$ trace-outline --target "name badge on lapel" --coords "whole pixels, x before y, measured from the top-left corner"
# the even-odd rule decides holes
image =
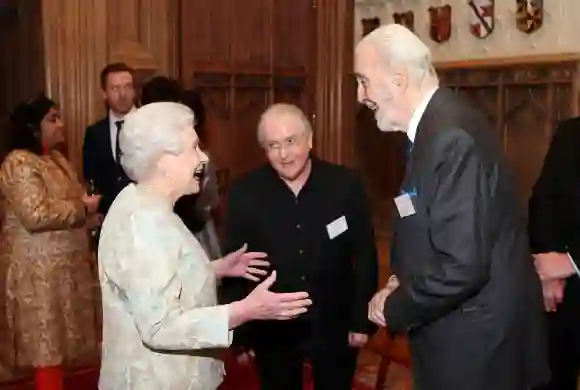
[[[411,198],[412,194],[408,193],[403,193],[403,194],[393,199],[397,208],[400,218],[405,218],[409,216],[414,215],[416,211]]]
[[[348,230],[348,227],[347,222],[345,216],[343,216],[330,223],[326,226],[328,234],[328,235],[331,240]]]

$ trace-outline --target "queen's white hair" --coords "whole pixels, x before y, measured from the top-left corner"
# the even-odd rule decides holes
[[[171,102],[156,102],[141,107],[126,117],[119,138],[119,145],[121,152],[121,164],[128,177],[134,181],[139,182],[149,175],[160,157],[164,154],[180,154],[183,149],[181,134],[188,126],[193,128],[194,120],[194,113],[189,108],[182,104]]]
[[[278,117],[291,117],[300,121],[304,127],[304,131],[308,133],[312,133],[312,126],[305,114],[298,106],[286,103],[275,103],[267,108],[262,114],[258,123],[257,134],[258,141],[261,145],[263,142],[263,128],[266,121],[271,118]]]
[[[363,38],[357,45],[357,51],[369,45],[374,49],[379,56],[387,70],[392,70],[397,67],[404,67],[409,73],[410,81],[420,87],[423,83],[438,84],[438,78],[433,65],[431,51],[415,34],[405,27],[399,24],[387,24],[376,29]]]

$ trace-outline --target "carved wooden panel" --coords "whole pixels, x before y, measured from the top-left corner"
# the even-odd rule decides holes
[[[578,114],[578,58],[562,56],[504,59],[503,60],[442,64],[438,68],[442,84],[451,87],[470,100],[485,113],[493,124],[503,146],[508,164],[512,170],[519,197],[524,210],[540,170],[557,122],[561,120]]]
[[[233,2],[225,0],[200,0],[193,2],[181,2],[180,8],[181,22],[181,78],[187,86],[199,88],[207,108],[209,148],[218,166],[230,170],[234,177],[255,167],[264,161],[264,154],[257,143],[256,130],[260,114],[273,102],[286,102],[297,104],[308,114],[310,110],[309,97],[311,62],[311,52],[316,42],[310,38],[314,30],[312,0],[255,0],[244,2]]]

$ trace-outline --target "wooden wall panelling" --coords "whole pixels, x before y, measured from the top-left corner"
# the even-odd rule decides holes
[[[563,54],[565,55],[526,57],[457,63],[442,63],[437,66],[443,84],[453,88],[460,94],[468,98],[488,115],[503,145],[508,164],[512,170],[522,208],[525,210],[533,186],[539,173],[553,133],[558,121],[578,114],[578,67],[580,56]]]
[[[42,25],[44,40],[46,85],[48,93],[60,102],[67,128],[67,138],[69,157],[80,173],[82,143],[86,126],[100,117],[105,113],[98,77],[100,71],[108,62],[123,61],[137,69],[140,83],[155,72],[172,75],[177,74],[177,12],[175,0],[88,0],[80,2],[76,0],[42,0]]]
[[[327,160],[350,165],[355,164],[354,141],[356,98],[356,83],[352,77],[354,37],[352,33],[354,26],[354,2],[350,0],[316,0],[316,30],[318,46],[316,52],[316,94],[315,111],[316,115],[315,132],[315,149],[318,155]]]
[[[44,41],[46,85],[47,93],[60,104],[67,132],[68,157],[80,173],[81,162],[81,150],[85,126],[102,114],[103,110],[98,79],[98,73],[107,61],[106,29],[107,13],[106,2],[101,0],[89,0],[81,2],[74,0],[42,0],[42,24]]]
[[[231,171],[231,176],[237,176],[255,167],[264,161],[264,154],[257,143],[256,130],[260,114],[272,103],[282,101],[298,104],[308,114],[311,109],[309,88],[313,87],[311,80],[311,52],[316,42],[311,35],[313,24],[311,0],[255,0],[244,2],[229,2],[225,0],[202,0],[194,2],[184,1],[180,2],[181,26],[181,78],[186,86],[199,88],[208,112],[209,148],[218,166]]]
[[[0,10],[0,115],[0,159],[6,150],[8,117],[10,112],[16,105],[33,97],[44,90],[44,67],[43,46],[41,26],[41,0],[20,1],[10,0],[2,3]]]
[[[360,172],[373,210],[374,222],[377,234],[382,237],[388,237],[392,220],[394,203],[393,198],[398,195],[404,174],[406,154],[406,134],[398,132],[383,132],[378,129],[373,112],[365,107],[361,107],[357,113],[354,138],[355,152],[355,164]]]

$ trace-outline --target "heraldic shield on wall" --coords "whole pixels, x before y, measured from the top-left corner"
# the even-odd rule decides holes
[[[404,12],[398,13],[393,13],[393,19],[395,23],[403,25],[411,31],[414,31],[414,15],[412,11],[408,11]]]
[[[495,16],[494,14],[495,0],[472,0],[468,3],[472,11],[472,19],[470,23],[470,30],[471,34],[478,38],[483,39],[489,36],[493,32],[495,24]]]
[[[377,17],[373,17],[375,18],[365,18],[361,19],[362,29],[362,35],[363,37],[369,34],[380,26],[381,22],[379,18]]]
[[[519,30],[528,34],[536,31],[542,27],[543,23],[543,0],[516,0],[517,4],[516,21],[516,25]]]
[[[451,35],[451,25],[452,7],[449,5],[443,5],[445,6],[433,7],[429,7],[430,21],[430,36],[435,42],[442,43],[450,39]]]

